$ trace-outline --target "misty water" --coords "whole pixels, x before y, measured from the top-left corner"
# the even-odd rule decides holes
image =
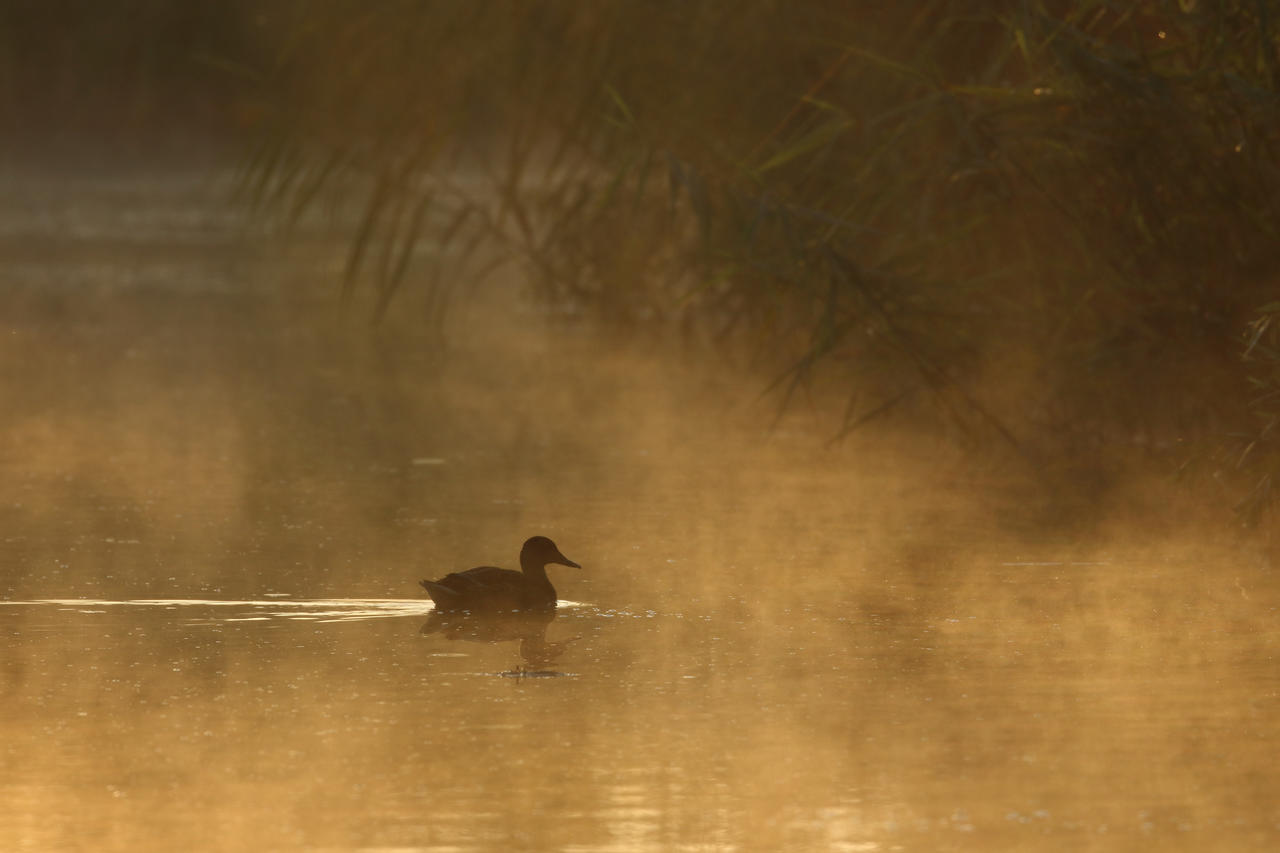
[[[2,393],[0,835],[0,850],[732,851],[737,850],[1270,850],[1280,844],[1280,691],[1276,586],[1265,548],[1225,531],[1194,533],[1150,510],[1135,523],[1118,509],[1089,524],[1056,525],[1034,492],[998,488],[1014,472],[982,470],[950,452],[880,432],[830,444],[832,422],[802,401],[779,423],[757,377],[634,341],[611,347],[599,330],[521,299],[515,274],[460,303],[445,347],[424,330],[420,297],[409,287],[384,325],[338,299],[342,247],[315,234],[276,241],[245,225],[201,174],[134,171],[122,175],[8,174],[0,207],[0,389]],[[417,580],[480,564],[514,566],[522,540],[546,534],[584,568],[549,567],[562,603],[552,618],[440,623]]]

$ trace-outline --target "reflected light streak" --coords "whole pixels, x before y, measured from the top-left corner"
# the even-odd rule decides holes
[[[233,607],[256,611],[250,616],[226,616],[217,621],[260,621],[272,618],[325,622],[339,622],[426,615],[435,609],[430,600],[369,598],[361,599],[288,599],[273,598],[264,600],[174,599],[141,599],[119,600],[84,599],[37,599],[26,601],[0,601],[0,605],[15,606],[53,605],[65,609],[76,609],[85,614],[106,612],[102,610],[88,610],[83,608],[108,607],[162,607],[175,610],[184,607]],[[581,602],[560,601],[557,606],[564,609],[584,607]]]

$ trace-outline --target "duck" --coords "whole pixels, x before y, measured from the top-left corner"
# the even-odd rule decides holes
[[[525,610],[547,610],[556,608],[556,592],[547,575],[546,566],[551,563],[581,569],[581,565],[564,556],[550,537],[534,536],[525,541],[520,553],[520,571],[484,566],[449,574],[437,580],[421,580],[422,584],[439,612]]]

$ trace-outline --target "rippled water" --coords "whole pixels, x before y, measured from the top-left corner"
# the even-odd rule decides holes
[[[22,178],[0,218],[0,239],[23,258],[0,273],[3,502],[0,506],[0,689],[0,850],[1057,850],[1272,850],[1280,841],[1277,587],[1264,549],[1216,543],[1168,524],[1046,527],[1031,503],[980,504],[981,477],[941,451],[869,437],[830,448],[801,411],[775,431],[750,379],[604,351],[588,330],[544,317],[502,290],[480,294],[445,350],[418,331],[412,290],[391,323],[373,330],[338,309],[333,285],[341,255],[249,237],[190,180],[122,179],[86,187]],[[523,538],[546,533],[584,569],[550,568],[562,601],[553,618],[440,620],[416,581],[477,564],[513,565]]]

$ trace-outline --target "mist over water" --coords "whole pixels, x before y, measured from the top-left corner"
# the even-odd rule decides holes
[[[3,715],[0,719],[0,849],[813,850],[1270,850],[1280,841],[1276,586],[1263,553],[1117,502],[1091,525],[1049,526],[1042,503],[939,447],[881,431],[829,445],[831,419],[802,403],[776,427],[756,378],[620,344],[523,300],[516,276],[462,301],[444,346],[423,329],[412,290],[378,327],[336,298],[343,248],[313,233],[282,243],[245,230],[192,175],[131,173],[75,185],[9,175],[0,238],[12,260],[0,273],[0,466],[7,495],[0,508]],[[584,568],[549,567],[563,606],[536,623],[437,626],[417,581],[481,564],[515,567],[522,540],[546,534]]]

